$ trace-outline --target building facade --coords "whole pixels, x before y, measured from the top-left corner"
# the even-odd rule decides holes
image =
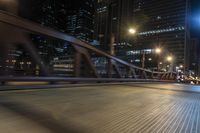
[[[133,7],[133,24],[137,25],[137,29],[138,33],[134,43],[134,49],[141,50],[141,49],[145,50],[145,49],[153,52],[156,47],[161,47],[164,53],[162,55],[163,57],[170,53],[173,57],[173,63],[177,66],[182,64],[187,72],[189,68],[189,39],[190,35],[189,30],[189,23],[190,5],[189,0],[164,0],[160,1],[156,0],[134,0]]]
[[[48,27],[67,34],[71,35],[80,39],[87,42],[92,42],[93,38],[94,26],[93,28],[94,22],[94,5],[93,0],[77,1],[79,0],[42,0],[44,1],[38,0],[30,0],[28,1],[24,0],[20,0],[20,16],[31,20],[38,23],[42,26]],[[59,40],[50,38],[40,35],[36,35],[32,34],[30,36],[32,40],[34,45],[37,49],[38,53],[42,59],[42,61],[51,69],[55,69],[63,72],[58,72],[64,74],[64,70],[66,73],[67,68],[70,67],[70,72],[71,70],[72,63],[65,60],[70,61],[72,57],[73,49],[69,43]],[[16,66],[19,66],[20,71],[24,71],[27,68],[33,72],[37,75],[40,75],[39,69],[38,65],[33,62],[28,53],[22,50],[17,48],[18,49],[13,51],[19,51],[21,52],[17,60],[12,60]],[[64,68],[56,68],[61,65]],[[27,74],[27,71],[22,73]],[[62,64],[64,60],[65,64]]]
[[[77,37],[78,38],[87,42],[91,42],[93,41],[94,33],[94,21],[95,5],[95,1],[93,0],[86,0],[82,1],[74,0],[68,0],[66,3],[66,17],[67,15],[66,22],[67,22],[66,24],[67,30],[66,28],[66,33],[70,33],[69,34]]]
[[[124,48],[128,43],[126,37],[127,39],[127,30],[130,24],[131,17],[132,1],[133,0],[97,0],[97,6],[96,4],[97,9],[96,13],[95,30],[95,39],[98,41],[101,48],[108,51],[115,55],[118,53],[114,53]],[[113,47],[115,46],[115,52],[111,52],[114,48]]]
[[[92,42],[93,38],[94,30],[94,4],[93,0],[77,1],[79,0],[45,0],[43,1],[37,0],[32,1],[32,2],[31,17],[28,18],[42,25],[43,26],[49,27],[72,36],[87,42]],[[73,51],[71,45],[66,42],[60,40],[52,39],[41,36],[37,36],[33,35],[32,39],[38,50],[40,55],[45,62],[45,63],[50,65],[50,67],[54,66],[67,66],[71,66],[73,64],[67,64],[65,65],[60,62],[63,62],[65,60],[71,60],[71,55]],[[66,70],[63,68],[54,68],[57,70]],[[55,62],[58,63],[58,64],[55,64]]]
[[[88,42],[92,42],[93,41],[94,27],[94,0],[86,0],[82,1],[74,0],[67,0],[69,1],[63,0],[46,0],[42,1],[38,0],[34,0],[32,3],[32,14],[30,18],[29,16],[30,19],[39,23],[42,25],[49,27],[74,36],[80,39]]]
[[[97,9],[96,38],[99,42],[104,48],[112,51],[112,45],[116,46],[115,47],[115,52],[110,52],[121,58],[137,65],[141,65],[143,61],[142,61],[145,57],[145,67],[157,67],[158,57],[155,52],[155,48],[159,47],[163,49],[161,57],[164,58],[159,60],[162,65],[165,60],[165,56],[169,55],[173,55],[173,65],[184,65],[186,71],[189,67],[189,52],[188,48],[189,42],[189,35],[190,37],[188,19],[190,12],[190,5],[189,0],[164,0],[160,1],[156,0],[98,0],[97,5]],[[137,31],[135,35],[128,34],[128,28],[133,28]]]

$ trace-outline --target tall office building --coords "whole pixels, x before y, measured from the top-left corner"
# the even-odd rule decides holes
[[[30,19],[36,22],[37,22],[42,25],[53,28],[60,31],[65,32],[66,30],[66,13],[65,4],[65,0],[46,0],[42,1],[38,0],[36,0],[31,3],[32,4],[31,13]]]
[[[64,32],[85,41],[90,42],[93,40],[94,28],[94,0],[86,0],[82,1],[76,0],[46,0],[42,1],[38,0],[36,0],[32,2],[32,13],[33,15],[29,18],[45,26],[53,28],[62,32]]]
[[[137,25],[137,29],[138,33],[135,41],[134,49],[142,50],[141,49],[151,52],[154,52],[154,47],[161,47],[163,50],[163,52],[171,54],[174,56],[174,64],[178,66],[180,64],[184,65],[186,71],[189,69],[189,27],[188,19],[190,11],[190,7],[189,0],[138,0],[134,0],[133,5],[133,24]]]
[[[73,36],[87,42],[92,42],[93,40],[94,26],[94,4],[93,0],[86,0],[82,1],[76,0],[44,0],[46,1],[35,0],[34,2],[33,0],[34,5],[33,7],[33,11],[32,11],[34,15],[32,18],[32,20],[37,22],[43,25],[60,31]],[[35,36],[34,35],[33,40],[38,46],[38,48],[40,52],[40,54],[46,62],[48,64],[50,64],[57,67],[53,69],[59,70],[63,70],[69,67],[69,71],[71,71],[72,61],[72,56],[70,52],[71,51],[72,52],[73,51],[71,45],[66,42],[58,40],[52,39],[47,39],[41,36]],[[59,66],[65,66],[65,68],[56,68]]]
[[[183,64],[187,71],[189,64],[189,60],[188,56],[189,52],[188,48],[189,42],[189,26],[188,19],[190,8],[189,0],[128,0],[97,0],[97,9],[96,38],[102,46],[106,49],[113,49],[111,44],[115,44],[115,55],[121,58],[138,65],[141,65],[142,63],[143,54],[145,54],[145,65],[147,68],[153,67],[157,67],[157,62],[158,58],[155,54],[155,48],[160,46],[166,54],[172,54],[174,57],[174,64],[177,65]],[[128,28],[135,28],[137,32],[134,36],[128,33]]]
[[[119,53],[119,50],[123,49],[124,47],[128,45],[128,43],[126,39],[127,35],[127,30],[130,24],[131,17],[132,13],[131,11],[132,7],[132,0],[97,0],[97,6],[96,4],[97,9],[96,13],[95,30],[95,39],[98,41],[101,48],[109,51],[112,50],[113,44],[115,45],[115,51]]]
[[[24,17],[33,21],[40,24],[42,26],[48,27],[57,30],[61,32],[66,32],[66,7],[65,0],[42,0],[44,1],[38,0],[29,0],[31,1],[20,0],[20,4],[21,8],[20,12],[20,16]],[[51,66],[51,63],[55,58],[62,57],[68,54],[69,52],[68,44],[63,41],[46,37],[45,36],[32,34],[31,37],[32,40],[34,45],[37,49],[38,53],[42,59],[42,60],[47,66]],[[33,62],[28,53],[24,52],[24,56],[20,57],[22,61],[26,56],[31,64],[32,65],[29,65],[33,70],[36,75],[39,75],[39,69],[38,65]],[[26,67],[26,63],[25,63],[20,66],[24,66],[22,69]]]
[[[95,0],[82,0],[84,1],[76,0],[68,0],[66,3],[66,11],[67,19],[66,28],[67,26],[66,33],[72,34],[71,35],[75,36],[80,39],[88,42],[92,42],[93,41],[94,33],[94,22],[95,4]]]
[[[60,31],[71,35],[88,42],[92,42],[93,38],[94,28],[94,1],[92,0],[86,0],[82,1],[74,0],[46,0],[42,1],[38,0],[34,0],[33,2],[32,0],[32,14],[30,18],[30,19],[43,25]],[[33,38],[37,43],[38,44],[40,44],[41,50],[45,55],[44,46],[52,49],[54,49],[50,47],[54,47],[60,54],[63,50],[64,52],[64,47],[65,47],[62,41],[54,40],[47,40],[42,37],[38,36]],[[53,51],[51,55],[55,53]],[[48,51],[50,50],[46,50],[46,52]]]

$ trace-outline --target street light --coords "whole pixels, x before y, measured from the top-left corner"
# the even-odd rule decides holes
[[[129,31],[130,34],[135,34],[136,33],[136,29],[130,28]]]
[[[178,66],[181,68],[183,68],[183,65]]]
[[[167,56],[167,61],[170,62],[170,66],[171,66],[169,70],[169,71],[173,71],[173,57],[171,56]]]
[[[157,69],[159,72],[160,68],[160,63],[159,65],[160,59],[160,53],[162,52],[161,48],[156,48],[155,51],[155,53],[158,55],[157,58],[158,56],[157,61],[158,59],[157,64]]]
[[[156,48],[155,51],[157,54],[160,54],[162,50],[160,49],[162,48]]]
[[[167,61],[170,62],[173,60],[172,56],[167,56]]]

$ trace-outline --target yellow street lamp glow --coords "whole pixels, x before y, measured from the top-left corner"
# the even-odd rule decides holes
[[[181,68],[183,68],[183,65],[178,66]]]
[[[172,61],[173,60],[172,56],[168,56],[167,59],[167,61]]]
[[[130,34],[135,34],[136,32],[136,30],[132,28],[130,28],[129,31]]]
[[[157,54],[161,53],[162,49],[161,51],[161,48],[156,48],[155,51]]]

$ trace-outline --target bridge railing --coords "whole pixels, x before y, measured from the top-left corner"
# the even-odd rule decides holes
[[[153,71],[136,66],[111,55],[85,42],[63,33],[40,25],[27,20],[6,12],[0,10],[0,59],[0,82],[11,81],[44,81],[59,81],[106,81],[144,81],[150,80],[154,81],[167,80],[174,80],[176,77],[176,73],[172,72],[161,72]]]

